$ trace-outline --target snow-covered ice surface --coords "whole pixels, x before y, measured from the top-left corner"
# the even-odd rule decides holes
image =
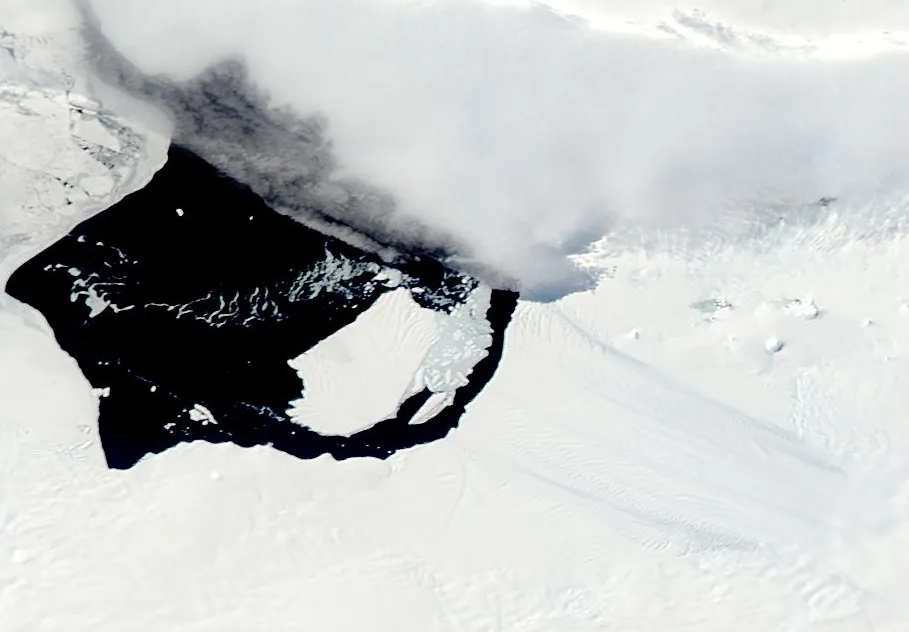
[[[905,631],[909,613],[904,595],[909,556],[909,428],[906,419],[909,354],[909,236],[904,199],[869,200],[867,209],[831,207],[825,221],[778,226],[756,243],[693,250],[676,247],[613,250],[607,239],[577,261],[599,275],[598,287],[549,304],[522,301],[508,330],[500,369],[451,436],[383,460],[302,460],[265,448],[186,443],[124,471],[107,471],[97,435],[97,400],[73,361],[61,351],[39,315],[4,296],[0,305],[0,619],[5,630],[498,630],[533,632],[605,630]],[[4,275],[81,220],[143,184],[162,162],[167,143],[133,122],[74,108],[63,89],[16,80],[0,82],[0,220],[0,253]],[[366,329],[413,312],[404,297],[390,292],[385,306],[364,320]],[[417,334],[432,337],[432,325],[416,319]],[[316,391],[330,398],[331,382]]]

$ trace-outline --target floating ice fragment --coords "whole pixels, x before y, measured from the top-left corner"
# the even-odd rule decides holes
[[[214,418],[210,410],[199,404],[195,404],[193,409],[189,410],[189,417],[194,421],[202,422],[202,425],[217,424],[217,422]]]

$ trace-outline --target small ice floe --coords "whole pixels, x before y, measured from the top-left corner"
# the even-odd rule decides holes
[[[193,408],[188,413],[190,418],[194,421],[201,422],[203,426],[211,424],[217,425],[217,422],[209,409],[199,404],[195,404]]]
[[[73,302],[79,298],[84,296],[84,304],[90,309],[89,317],[94,318],[106,310],[111,304],[96,291],[93,286],[87,290],[83,290],[78,292],[73,292],[70,296],[70,301]]]
[[[176,213],[179,217],[183,217],[184,215],[184,211],[182,208],[178,208],[176,209]]]
[[[110,393],[110,387],[106,387],[104,388],[98,388],[92,389],[93,394],[98,398],[104,398],[109,397]]]
[[[765,342],[765,350],[769,353],[773,354],[778,352],[782,350],[785,344],[778,338],[774,336],[770,336]]]

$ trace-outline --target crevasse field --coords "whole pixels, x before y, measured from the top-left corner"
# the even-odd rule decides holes
[[[186,442],[124,470],[108,469],[98,434],[99,397],[38,312],[0,293],[0,629],[6,631],[151,631],[348,630],[560,632],[721,630],[859,632],[909,630],[909,278],[909,5],[881,0],[822,2],[553,0],[544,4],[513,0],[124,1],[0,0],[0,280],[84,220],[145,186],[165,162],[172,135],[166,116],[121,86],[100,84],[84,54],[80,21],[89,6],[106,38],[143,73],[185,83],[229,54],[245,60],[251,81],[289,111],[326,117],[338,174],[383,188],[397,201],[393,230],[417,221],[449,237],[464,265],[500,273],[522,292],[495,375],[448,437],[380,459],[298,459],[267,447]],[[327,434],[352,433],[391,405],[387,389],[403,387],[425,344],[445,333],[404,295],[392,291],[347,327],[294,362],[317,373],[301,422]]]

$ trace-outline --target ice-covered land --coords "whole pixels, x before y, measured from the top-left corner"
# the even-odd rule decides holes
[[[97,434],[97,396],[37,313],[3,295],[0,304],[0,619],[7,630],[501,630],[531,632],[614,630],[901,631],[909,617],[904,591],[909,565],[909,389],[909,238],[905,189],[892,188],[839,199],[777,200],[778,219],[743,241],[688,244],[674,232],[636,247],[605,237],[573,259],[597,278],[596,288],[546,303],[522,301],[508,329],[500,369],[450,437],[381,460],[302,460],[265,448],[186,443],[121,472],[106,469]],[[168,141],[128,116],[69,91],[58,56],[68,31],[42,32],[15,1],[1,9],[0,70],[0,265],[4,276],[79,221],[143,185],[163,163]],[[898,3],[738,3],[702,3],[730,30],[802,41],[854,30],[896,40],[908,18]],[[418,319],[404,296],[390,292],[347,341],[370,346],[369,328],[399,327],[403,318],[428,342],[444,325]],[[624,15],[619,2],[563,2],[564,10]],[[854,133],[905,135],[897,120],[869,119]],[[724,54],[743,54],[723,39],[711,39]],[[654,7],[678,33],[687,24]],[[56,15],[54,1],[28,5]],[[329,407],[333,382],[319,389]],[[318,363],[340,351],[325,348]]]

